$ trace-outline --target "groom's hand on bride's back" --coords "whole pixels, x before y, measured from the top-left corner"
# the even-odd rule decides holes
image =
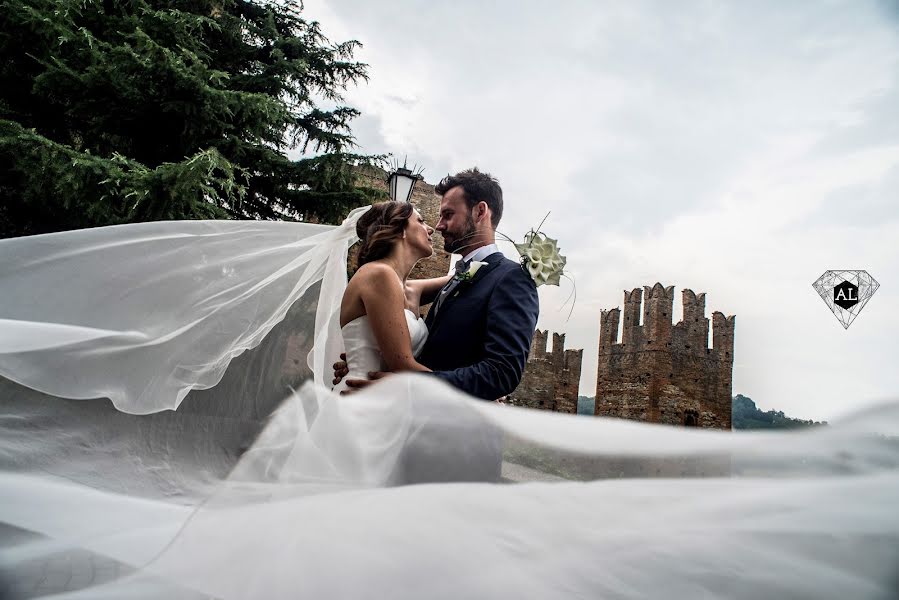
[[[346,361],[346,354],[341,352],[339,361],[333,364],[334,374],[333,385],[339,384],[343,378],[348,374],[348,365]]]
[[[365,387],[389,374],[389,372],[368,372],[369,379],[364,380],[356,379],[350,379],[345,382],[349,389],[341,392],[341,395],[349,394]],[[334,375],[333,384],[338,385],[348,373],[348,366],[345,353],[341,353],[339,361],[333,364]]]
[[[341,395],[349,394],[364,388],[381,379],[391,374],[390,372],[377,371],[377,372],[368,372],[368,379],[347,379],[346,384],[349,389],[341,392]]]

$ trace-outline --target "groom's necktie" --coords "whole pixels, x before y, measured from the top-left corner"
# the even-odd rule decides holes
[[[460,260],[456,262],[455,269],[455,274],[459,274],[467,272],[471,264],[472,260],[470,259],[468,260]]]
[[[444,287],[440,292],[434,306],[434,315],[436,315],[444,301],[459,284],[459,280],[454,276]],[[458,260],[455,266],[455,275],[467,272],[472,261],[470,260]]]

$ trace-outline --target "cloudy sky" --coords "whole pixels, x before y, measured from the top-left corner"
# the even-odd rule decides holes
[[[679,320],[681,288],[707,292],[707,317],[715,310],[737,315],[733,392],[751,396],[762,409],[775,408],[801,418],[831,419],[899,392],[899,242],[899,3],[888,1],[744,2],[542,2],[305,0],[306,17],[319,21],[331,41],[358,39],[364,46],[356,57],[370,65],[370,82],[348,90],[345,102],[363,112],[353,129],[363,152],[402,155],[423,166],[428,182],[475,164],[500,179],[507,204],[501,230],[517,238],[552,210],[544,229],[558,239],[577,284],[577,301],[570,319],[563,305],[572,287],[542,288],[540,327],[567,333],[567,347],[585,349],[581,394],[594,396],[599,310],[623,305],[623,290],[659,282],[675,286],[675,320]],[[810,285],[827,269],[866,269],[882,286],[849,329],[845,331]]]

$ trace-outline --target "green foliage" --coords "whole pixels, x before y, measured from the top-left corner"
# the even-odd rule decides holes
[[[351,60],[358,41],[333,44],[290,3],[240,0],[1,0],[0,5],[0,197],[0,237],[133,221],[192,218],[250,218],[336,221],[349,209],[377,195],[373,190],[357,189],[353,166],[379,159],[348,153],[353,141],[349,124],[358,111],[339,104],[345,86],[367,78],[367,66]],[[293,161],[286,152],[295,148],[314,153]]]
[[[782,411],[770,411],[764,412],[758,409],[753,401],[749,398],[738,394],[733,398],[732,407],[732,429],[795,429],[813,426],[826,425],[826,422],[808,421],[786,417]]]

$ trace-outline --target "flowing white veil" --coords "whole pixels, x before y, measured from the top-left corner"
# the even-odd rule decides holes
[[[64,398],[109,398],[119,410],[140,415],[176,408],[191,390],[214,387],[233,358],[258,345],[302,294],[320,284],[316,321],[316,353],[310,357],[310,367],[321,385],[327,356],[334,357],[332,344],[339,345],[340,329],[334,320],[346,283],[347,249],[356,241],[355,222],[369,207],[355,209],[339,227],[279,222],[237,221],[189,221],[157,222],[79,230],[0,241],[0,375],[36,390]]]
[[[710,597],[889,598],[899,590],[899,403],[886,403],[824,428],[790,433],[710,432],[513,408],[475,400],[426,375],[397,375],[350,397],[331,396],[326,387],[340,341],[336,310],[346,284],[346,258],[361,208],[339,227],[281,223],[213,222],[148,223],[0,241],[0,391],[0,598],[175,598],[390,597],[395,598]]]

